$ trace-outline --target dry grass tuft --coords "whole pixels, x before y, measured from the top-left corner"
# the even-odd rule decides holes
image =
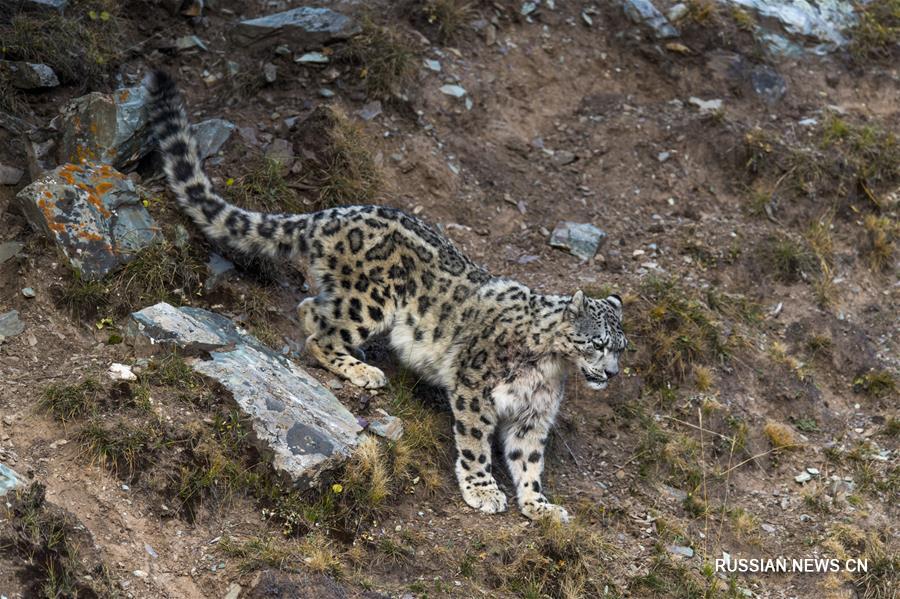
[[[367,18],[363,23],[363,31],[352,39],[337,55],[338,60],[353,66],[359,78],[363,82],[370,97],[388,99],[398,96],[406,85],[411,82],[415,69],[416,53],[414,48],[403,33],[388,27],[379,25]]]
[[[440,44],[447,44],[452,42],[457,38],[472,15],[472,3],[461,0],[426,0],[420,9],[428,26],[434,30],[434,37]]]
[[[715,23],[719,15],[717,6],[714,0],[688,0],[687,5],[688,11],[684,19],[702,25],[710,25]]]
[[[739,7],[736,6],[732,8],[731,15],[734,22],[740,30],[752,33],[756,29],[757,23],[756,18],[749,12]]]
[[[302,202],[295,190],[290,187],[288,182],[282,173],[283,165],[275,159],[265,156],[258,156],[250,162],[246,172],[227,188],[227,194],[230,201],[243,208],[251,210],[272,213],[291,212],[296,213],[306,211]]]
[[[694,295],[674,281],[654,278],[643,283],[640,297],[636,303],[637,315],[631,319],[626,319],[626,326],[630,325],[629,336],[638,347],[636,369],[652,387],[681,384],[694,370],[695,366],[709,366],[720,362],[728,356],[729,351],[720,334],[720,326],[711,309]]]
[[[703,392],[709,391],[712,388],[714,379],[712,369],[706,366],[695,364],[693,368],[694,385],[697,390]]]
[[[887,599],[896,597],[896,592],[900,584],[900,558],[877,532],[866,532],[851,524],[838,524],[830,530],[823,546],[839,560],[862,559],[867,561],[867,571],[858,573],[855,577],[850,573],[844,573],[845,577],[850,579],[856,591],[856,596],[862,599]]]
[[[400,440],[391,446],[393,457],[393,477],[409,482],[418,476],[428,492],[434,492],[443,485],[441,469],[446,453],[446,447],[450,440],[448,432],[450,424],[445,416],[424,405],[415,396],[415,385],[410,372],[404,371],[392,378],[389,413],[403,420],[404,433]]]
[[[380,167],[375,163],[375,141],[368,136],[360,123],[352,120],[341,110],[321,104],[302,125],[299,142],[306,150],[302,173],[302,186],[311,190],[315,194],[309,203],[311,208],[317,210],[343,204],[357,204],[374,203],[384,183]]]
[[[871,269],[876,272],[883,272],[893,266],[897,240],[900,239],[900,222],[887,216],[877,216],[869,213],[864,220],[864,225],[867,236],[866,242],[863,249],[868,259]]]
[[[612,584],[602,578],[599,573],[616,555],[616,549],[592,529],[585,526],[577,519],[566,525],[548,520],[540,521],[520,539],[510,538],[509,533],[501,533],[482,540],[479,545],[498,559],[486,562],[488,578],[496,589],[522,597],[557,597],[574,599],[580,597],[599,597],[604,595],[604,587],[614,588]],[[474,565],[469,569],[474,571]]]
[[[305,556],[303,561],[308,568],[315,572],[329,575],[335,578],[340,578],[343,574],[343,566],[339,556],[335,551],[332,544],[324,535],[318,534],[312,534],[305,538],[300,548],[300,553]]]
[[[799,440],[792,428],[784,424],[769,419],[763,427],[763,432],[774,450],[784,450],[794,448],[800,444]]]
[[[742,508],[735,508],[729,511],[730,522],[737,537],[743,540],[754,539],[758,536],[759,520],[754,514]]]
[[[242,573],[247,573],[266,568],[272,568],[284,570],[300,561],[302,555],[288,542],[271,534],[262,535],[244,540],[239,540],[232,537],[224,537],[218,544],[218,548],[226,555],[239,561],[239,568]]]
[[[792,197],[807,197],[817,201],[817,206],[822,206],[822,199],[829,201],[829,208],[846,210],[859,199],[876,209],[885,209],[885,200],[879,195],[900,181],[900,142],[891,127],[877,120],[862,124],[851,123],[837,116],[829,116],[817,131],[820,140],[815,144],[806,144],[786,139],[777,133],[756,128],[744,134],[743,154],[744,168],[753,176],[770,175],[776,178],[774,184],[766,187],[768,196],[785,195]],[[759,204],[764,207],[770,201],[762,197]]]
[[[354,503],[369,510],[376,511],[390,494],[391,481],[388,472],[388,457],[378,440],[372,436],[367,436],[358,447],[346,467],[343,479],[345,483],[344,488],[346,495],[353,495]]]

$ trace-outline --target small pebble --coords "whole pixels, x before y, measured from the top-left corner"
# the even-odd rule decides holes
[[[21,290],[23,296],[27,298],[33,298],[37,295],[33,288],[29,287],[26,287]]]

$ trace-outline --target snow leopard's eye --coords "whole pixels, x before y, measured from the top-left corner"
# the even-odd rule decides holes
[[[601,351],[605,349],[607,344],[606,341],[600,338],[596,338],[592,339],[592,346],[597,350]]]

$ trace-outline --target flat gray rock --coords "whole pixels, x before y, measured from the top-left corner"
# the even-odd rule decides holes
[[[595,255],[601,245],[605,240],[608,234],[591,224],[585,223],[562,222],[557,225],[550,236],[549,244],[553,247],[564,249],[583,260],[589,260]]]
[[[688,558],[694,557],[694,550],[690,547],[678,545],[668,545],[666,548],[668,552]]]
[[[626,14],[631,20],[637,24],[644,24],[652,29],[655,37],[661,39],[676,37],[681,34],[656,7],[650,0],[623,0],[623,7]]]
[[[201,160],[205,159],[218,153],[234,131],[236,127],[235,124],[223,119],[215,118],[202,121],[198,123],[191,125],[192,132],[197,142],[199,154]]]
[[[142,249],[162,238],[159,229],[142,204],[132,181],[108,165],[86,164],[81,165],[67,164],[46,173],[19,192],[15,200],[31,226],[55,242],[86,280],[98,280],[119,266],[128,262]]]
[[[48,65],[39,63],[31,63],[23,61],[14,61],[0,60],[0,72],[6,75],[13,86],[19,89],[30,90],[45,88],[52,88],[59,85],[59,81],[54,71]]]
[[[24,243],[13,241],[0,243],[0,265],[19,254],[19,253],[24,247]]]
[[[368,430],[377,435],[392,441],[397,441],[403,436],[403,423],[401,419],[391,415],[384,411],[379,409],[377,415],[369,420],[368,425]]]
[[[214,252],[211,252],[207,264],[208,276],[204,283],[204,290],[211,291],[217,287],[221,281],[227,277],[231,273],[235,271],[235,266],[233,262]]]
[[[16,185],[21,181],[24,171],[20,169],[2,164],[0,164],[0,185]]]
[[[0,13],[13,14],[20,12],[55,12],[62,13],[68,4],[68,0],[0,0]]]
[[[148,120],[146,106],[150,94],[143,86],[123,88],[110,93],[95,92],[73,99],[62,110],[59,141],[57,149],[57,164],[71,163],[76,164],[86,161],[111,165],[124,171],[153,149],[147,140]]]
[[[21,334],[24,330],[24,323],[22,323],[16,310],[5,313],[0,313],[0,345],[8,338]]]
[[[13,470],[1,463],[0,464],[0,497],[4,496],[8,493],[21,485],[21,477]]]
[[[295,51],[319,48],[327,44],[347,39],[361,31],[359,25],[349,17],[330,9],[304,6],[286,11],[240,22],[231,32],[232,39],[239,45],[259,47],[278,44],[287,44]]]
[[[202,351],[209,355],[189,360],[194,370],[219,382],[230,392],[239,408],[251,419],[255,442],[262,453],[270,458],[275,469],[301,488],[317,486],[322,473],[338,466],[349,457],[358,444],[361,428],[354,417],[332,393],[296,364],[265,346],[222,315],[192,307],[176,308],[164,302],[132,314],[132,321],[126,328],[126,336],[137,346],[148,343],[153,346],[176,347],[188,353]]]

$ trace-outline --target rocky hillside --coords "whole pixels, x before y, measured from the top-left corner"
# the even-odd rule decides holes
[[[305,4],[280,0],[0,0],[0,593],[1,597],[419,597],[828,597],[876,599],[900,596],[900,333],[900,218],[899,3],[895,0],[809,2],[740,0],[616,0],[612,2],[415,0]],[[145,73],[158,67],[171,73],[183,91],[207,170],[220,193],[236,204],[260,210],[306,212],[341,204],[374,203],[399,207],[435,224],[475,261],[544,292],[622,295],[629,343],[621,376],[599,393],[573,375],[547,457],[544,491],[575,516],[570,525],[527,521],[516,510],[488,517],[465,506],[456,487],[450,413],[444,395],[402,368],[381,339],[363,349],[392,381],[386,390],[364,391],[335,378],[306,357],[294,307],[311,293],[302,265],[242,256],[213,245],[177,210],[147,136]],[[716,560],[836,558],[836,571],[752,573],[716,568]],[[865,560],[867,571],[846,568],[847,560]],[[499,483],[511,494],[509,474],[499,472]]]

